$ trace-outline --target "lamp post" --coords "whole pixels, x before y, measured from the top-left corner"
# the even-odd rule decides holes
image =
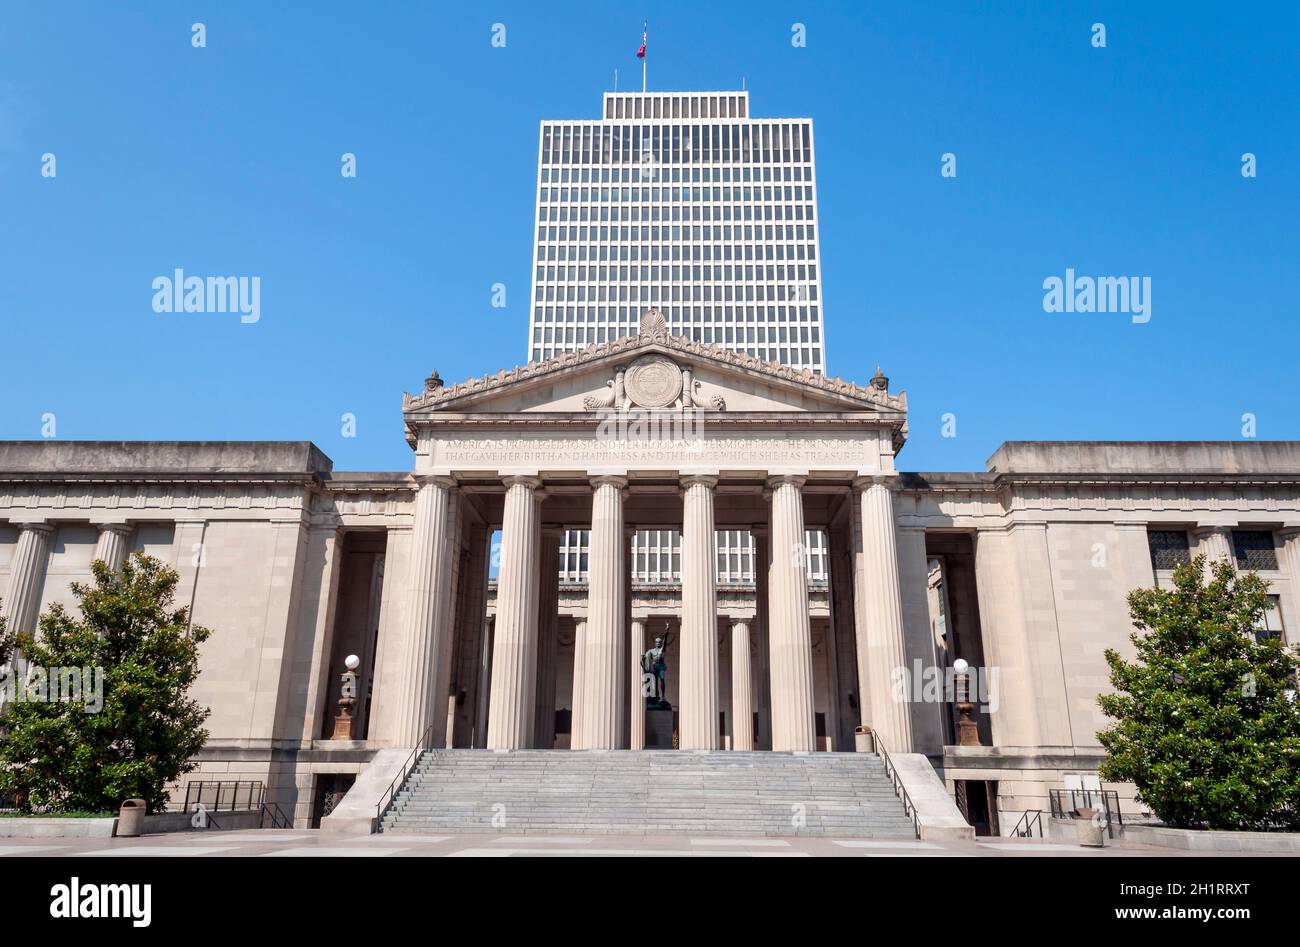
[[[332,740],[354,740],[353,731],[354,720],[352,713],[357,703],[357,678],[356,670],[361,660],[355,655],[348,655],[345,660],[346,671],[341,675],[342,685],[339,703],[339,712],[335,719],[335,723]]]
[[[980,742],[977,723],[973,719],[974,705],[970,702],[969,685],[969,664],[965,659],[959,658],[952,664],[955,675],[955,689],[956,707],[959,717],[957,725],[958,733],[958,746],[979,746]]]

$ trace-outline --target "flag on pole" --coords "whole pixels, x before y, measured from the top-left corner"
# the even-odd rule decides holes
[[[648,21],[645,22],[643,22],[643,36],[642,41],[636,53],[637,58],[646,59],[647,39],[647,33]]]

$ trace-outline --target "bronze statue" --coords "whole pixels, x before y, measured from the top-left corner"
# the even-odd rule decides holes
[[[665,623],[664,633],[660,636],[656,636],[654,646],[642,655],[640,661],[643,672],[653,675],[655,691],[653,695],[646,695],[647,707],[651,709],[670,709],[671,705],[666,701],[666,663],[664,655],[669,639],[669,624]]]

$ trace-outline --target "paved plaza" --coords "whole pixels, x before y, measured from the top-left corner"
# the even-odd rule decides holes
[[[1077,856],[1093,858],[1187,855],[1180,851],[1117,842],[1101,850],[1085,849],[1066,840],[994,838],[960,842],[935,842],[901,839],[866,839],[660,836],[445,835],[386,834],[342,837],[313,830],[265,830],[241,832],[191,832],[149,836],[133,839],[0,839],[0,857],[67,856],[115,857],[120,856],[177,857],[212,856],[261,857],[495,857],[527,856],[700,857],[989,857]]]

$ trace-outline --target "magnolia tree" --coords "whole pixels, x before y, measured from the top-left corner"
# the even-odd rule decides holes
[[[1184,828],[1247,829],[1300,826],[1300,708],[1296,700],[1298,658],[1277,639],[1257,641],[1255,632],[1267,607],[1267,584],[1254,573],[1237,574],[1227,560],[1214,564],[1206,575],[1204,556],[1174,571],[1172,589],[1139,588],[1128,595],[1137,660],[1129,663],[1111,648],[1105,652],[1115,693],[1100,696],[1101,709],[1116,723],[1097,735],[1108,755],[1098,771],[1103,780],[1133,782],[1140,798],[1166,824]]]
[[[0,656],[18,648],[24,670],[20,680],[10,682],[11,696],[0,723],[0,791],[14,797],[21,807],[71,811],[113,811],[127,798],[142,797],[152,812],[166,808],[165,786],[196,767],[192,759],[208,739],[203,724],[210,712],[186,695],[198,674],[198,648],[210,635],[209,629],[189,625],[187,608],[172,608],[178,574],[153,558],[137,553],[116,572],[97,560],[93,565],[94,584],[73,583],[79,616],[55,603],[40,619],[40,636],[0,634]],[[76,700],[61,685],[76,683]]]

